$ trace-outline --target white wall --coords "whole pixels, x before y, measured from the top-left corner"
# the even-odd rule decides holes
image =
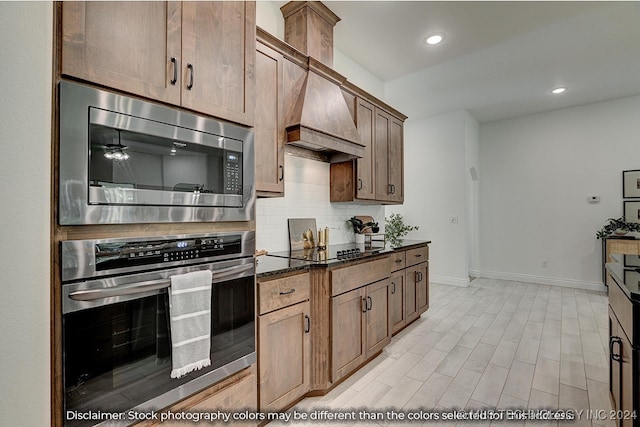
[[[621,171],[640,168],[640,97],[630,97],[480,125],[480,162],[482,169],[480,176],[480,260],[478,273],[482,276],[597,289],[601,286],[601,242],[595,238],[595,233],[607,218],[622,216]],[[601,203],[594,205],[587,203],[588,195],[600,195]],[[548,261],[548,268],[542,268],[542,260]]]
[[[430,274],[432,282],[465,286],[468,284],[468,257],[467,246],[469,241],[467,222],[469,218],[466,187],[471,179],[467,169],[467,164],[475,164],[475,150],[467,146],[475,144],[474,139],[467,139],[467,125],[472,129],[474,121],[466,112],[461,110],[426,118],[406,120],[404,129],[405,201],[403,206],[386,206],[386,215],[396,211],[404,216],[406,224],[420,226],[419,230],[411,232],[407,237],[432,241],[430,252]],[[452,222],[453,217],[457,218],[457,223]]]
[[[0,300],[0,376],[2,383],[0,390],[0,426],[44,426],[50,424],[50,291],[50,183],[52,36],[53,8],[51,2],[0,2],[0,56],[4,59],[0,70],[0,139],[2,146],[0,165],[2,184],[0,188],[0,269],[2,276],[2,296]]]
[[[256,207],[256,248],[261,249],[266,249],[271,252],[278,251],[284,251],[289,249],[288,225],[287,218],[315,218],[318,228],[330,227],[330,244],[335,244],[353,242],[355,238],[353,230],[346,220],[355,215],[370,215],[382,225],[384,221],[384,208],[376,205],[357,205],[349,203],[329,203],[329,164],[322,162],[286,155],[285,160],[285,197],[258,199]]]

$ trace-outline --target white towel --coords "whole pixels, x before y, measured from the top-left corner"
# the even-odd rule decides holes
[[[207,270],[171,276],[171,286],[169,292],[169,299],[172,354],[172,365],[171,378],[179,378],[191,372],[211,365],[210,355],[211,313],[211,294],[212,272]]]

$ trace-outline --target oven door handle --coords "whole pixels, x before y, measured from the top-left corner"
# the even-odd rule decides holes
[[[87,290],[80,290],[72,292],[68,295],[70,299],[77,301],[90,301],[112,297],[128,295],[167,288],[171,285],[169,280],[164,279],[145,282],[140,282],[126,286],[121,286],[110,288]]]
[[[80,290],[72,292],[68,295],[70,299],[77,301],[90,301],[112,297],[122,296],[169,288],[171,284],[170,280],[163,279],[144,282],[138,282],[134,284],[121,286],[110,288],[86,290]],[[250,270],[254,268],[254,263],[230,267],[217,270],[212,270],[212,277],[214,282],[218,279],[227,277],[241,273]]]

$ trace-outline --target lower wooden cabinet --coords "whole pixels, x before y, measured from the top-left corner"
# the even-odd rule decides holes
[[[311,327],[309,293],[309,273],[305,273],[271,280],[259,280],[258,289],[259,298],[258,343],[259,409],[264,412],[278,411],[286,408],[310,391],[311,357]]]
[[[257,394],[255,366],[251,366],[201,392],[194,395],[167,409],[172,413],[191,412],[216,412],[220,411],[230,414],[242,411],[257,412]],[[169,420],[163,422],[159,421],[147,421],[137,424],[138,427],[148,427],[160,425],[164,427],[185,427],[185,420]],[[235,420],[232,425],[247,426],[256,426],[258,422],[254,421]],[[199,423],[189,423],[189,425],[200,426],[211,425],[210,421],[203,421]]]
[[[331,346],[332,351],[331,370],[331,380],[335,382],[347,375],[373,355],[382,350],[390,341],[391,332],[389,318],[389,280],[385,279],[331,298],[331,323],[332,327]]]
[[[392,333],[395,333],[404,328],[406,324],[405,305],[405,274],[404,270],[393,272],[390,278],[389,307],[389,314]]]

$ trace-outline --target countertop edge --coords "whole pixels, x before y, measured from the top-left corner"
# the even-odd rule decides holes
[[[300,270],[308,270],[312,268],[334,268],[347,263],[351,263],[357,261],[372,260],[382,256],[390,254],[397,251],[402,251],[430,245],[432,240],[423,241],[417,240],[404,241],[400,246],[393,248],[385,248],[384,250],[369,257],[357,259],[347,259],[334,262],[330,265],[323,263],[317,263],[295,260],[279,257],[274,257],[267,254],[255,258],[258,265],[256,277],[260,279],[276,276],[293,272]],[[263,263],[262,269],[259,267],[261,260]]]
[[[635,303],[640,303],[640,293],[632,292],[626,285],[624,280],[620,275],[620,267],[619,263],[615,262],[611,262],[604,265],[606,269],[616,283],[630,300]]]

